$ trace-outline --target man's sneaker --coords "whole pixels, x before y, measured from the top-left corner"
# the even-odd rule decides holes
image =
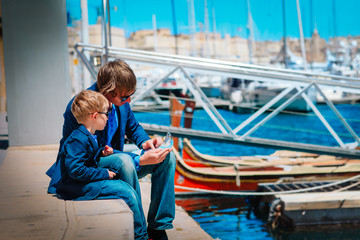
[[[149,239],[156,240],[168,240],[168,238],[165,230],[159,230],[153,229],[148,227],[147,230]]]

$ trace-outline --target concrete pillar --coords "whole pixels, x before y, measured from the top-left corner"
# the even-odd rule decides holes
[[[33,145],[58,143],[61,137],[63,119],[62,114],[71,96],[67,34],[66,0],[38,0],[34,1],[24,0],[1,0],[4,48],[5,73],[9,137],[9,146]]]

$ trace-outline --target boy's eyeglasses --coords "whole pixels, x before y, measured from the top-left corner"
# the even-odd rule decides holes
[[[105,116],[109,117],[109,114],[112,112],[110,111],[106,112],[98,112],[96,113],[107,115]],[[91,114],[95,114],[93,113],[88,113]]]
[[[108,117],[110,116],[108,115],[112,112],[98,112],[99,114],[103,114],[107,116]]]

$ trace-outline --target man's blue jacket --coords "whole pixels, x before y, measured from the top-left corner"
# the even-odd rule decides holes
[[[148,135],[145,131],[137,121],[130,107],[129,103],[126,103],[120,107],[116,106],[115,109],[117,113],[118,121],[119,125],[112,139],[111,144],[114,150],[123,151],[125,136],[134,143],[141,149],[141,144],[150,139]],[[48,189],[48,193],[56,193],[56,191],[61,175],[59,160],[59,154],[61,153],[64,143],[71,133],[80,126],[77,122],[71,111],[71,105],[74,99],[73,97],[69,103],[64,114],[63,113],[64,119],[63,131],[62,134],[63,136],[60,142],[59,152],[56,161],[50,168],[46,173],[51,179]],[[100,145],[105,146],[106,140],[107,129],[107,125],[104,130],[100,131],[95,131]],[[88,90],[91,90],[99,92],[99,91],[95,82]],[[130,154],[133,158],[137,155],[133,154]]]

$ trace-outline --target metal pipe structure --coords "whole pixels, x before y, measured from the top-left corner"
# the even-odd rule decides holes
[[[272,139],[268,139],[253,137],[248,137],[245,139],[234,139],[231,134],[226,134],[206,131],[190,129],[168,126],[164,126],[155,124],[141,123],[142,127],[145,129],[148,134],[155,134],[166,135],[167,132],[171,132],[174,137],[183,137],[191,139],[204,140],[209,140],[217,142],[236,144],[243,145],[263,147],[284,149],[294,151],[298,151],[315,153],[329,155],[342,156],[340,157],[359,158],[360,156],[360,150],[352,149],[348,149],[339,147],[311,144],[297,143]]]
[[[88,1],[86,0],[81,0],[81,16],[82,14],[81,23],[81,39],[83,43],[88,44],[89,44],[89,33],[88,14]],[[82,88],[85,88],[85,86],[89,86],[91,84],[91,80],[90,71],[85,70],[86,66],[82,66]],[[89,54],[87,52],[86,58],[89,58]]]
[[[291,97],[277,108],[277,109],[272,112],[267,116],[259,122],[253,127],[240,137],[240,139],[246,139],[246,137],[247,137],[261,126],[263,125],[286,107],[287,106],[296,99],[297,96],[303,93],[313,85],[311,83],[310,85],[303,89],[299,90],[296,94]]]
[[[237,133],[242,129],[253,121],[259,116],[276,103],[281,99],[291,92],[294,88],[295,87],[289,87],[284,90],[274,98],[257,111],[253,114],[246,120],[237,127],[234,130],[235,135]]]
[[[108,47],[109,59],[121,58],[130,63],[147,66],[155,66],[165,68],[170,71],[163,77],[134,97],[132,103],[142,99],[154,91],[157,86],[175,72],[180,71],[185,75],[185,80],[181,80],[197,99],[220,130],[221,133],[208,132],[205,134],[198,130],[175,128],[150,124],[142,125],[149,133],[154,132],[161,133],[164,131],[171,131],[174,135],[192,137],[196,135],[202,134],[201,139],[215,140],[252,145],[257,145],[265,147],[278,148],[321,153],[351,157],[360,157],[360,149],[353,149],[359,145],[359,138],[329,99],[325,98],[325,102],[340,120],[354,139],[354,144],[351,145],[343,143],[339,136],[317,109],[307,95],[307,90],[313,87],[317,89],[321,95],[325,96],[321,89],[328,88],[340,90],[351,93],[360,94],[360,79],[333,75],[312,73],[303,71],[286,70],[232,62],[194,57],[189,57],[166,54],[136,50]],[[276,82],[287,83],[288,87],[277,96],[271,100],[236,128],[232,129],[226,121],[221,116],[211,102],[196,84],[190,75],[194,73],[211,74],[250,80],[266,82]],[[259,126],[276,115],[296,98],[301,96],[305,100],[330,133],[336,139],[340,146],[328,146],[290,142],[271,139],[254,138],[249,135],[257,130]],[[252,121],[267,110],[278,101],[288,96],[296,87],[296,93],[277,108],[262,121],[244,135],[238,135],[239,131],[245,127]],[[90,71],[94,74],[94,70],[84,54],[87,51],[94,54],[99,54],[103,52],[103,46],[83,44],[75,44],[75,48]]]
[[[109,46],[112,46],[112,42],[111,35],[112,37],[111,30],[111,24],[110,9],[110,4],[109,0],[107,0],[106,5],[107,9],[106,7],[107,11],[107,21],[108,21],[107,25],[108,29],[107,27],[108,31],[108,42]]]
[[[186,63],[187,60],[193,63],[203,63],[229,66],[251,70],[258,70],[262,72],[278,73],[291,74],[295,76],[304,77],[312,77],[324,79],[329,79],[347,81],[352,81],[360,83],[360,78],[348,77],[338,75],[334,75],[322,73],[318,73],[308,72],[298,70],[284,69],[272,67],[263,66],[251,64],[247,64],[222,60],[209,59],[205,58],[185,56],[169,54],[147,51],[131,49],[121,48],[109,47],[110,53],[108,54],[122,55],[125,57],[130,56],[131,53],[134,56],[138,56],[140,60],[142,56],[143,57],[153,57],[157,57],[166,58],[162,61],[173,61],[172,63],[178,64],[179,63]],[[83,48],[89,51],[103,50],[103,46],[78,43],[75,45],[79,48]],[[159,62],[160,64],[163,62]]]
[[[109,46],[108,43],[108,34],[106,20],[107,6],[108,4],[107,0],[103,0],[101,15],[102,36],[102,42],[104,51],[104,55],[102,57],[102,62],[105,63],[108,61],[109,52],[108,51]]]

